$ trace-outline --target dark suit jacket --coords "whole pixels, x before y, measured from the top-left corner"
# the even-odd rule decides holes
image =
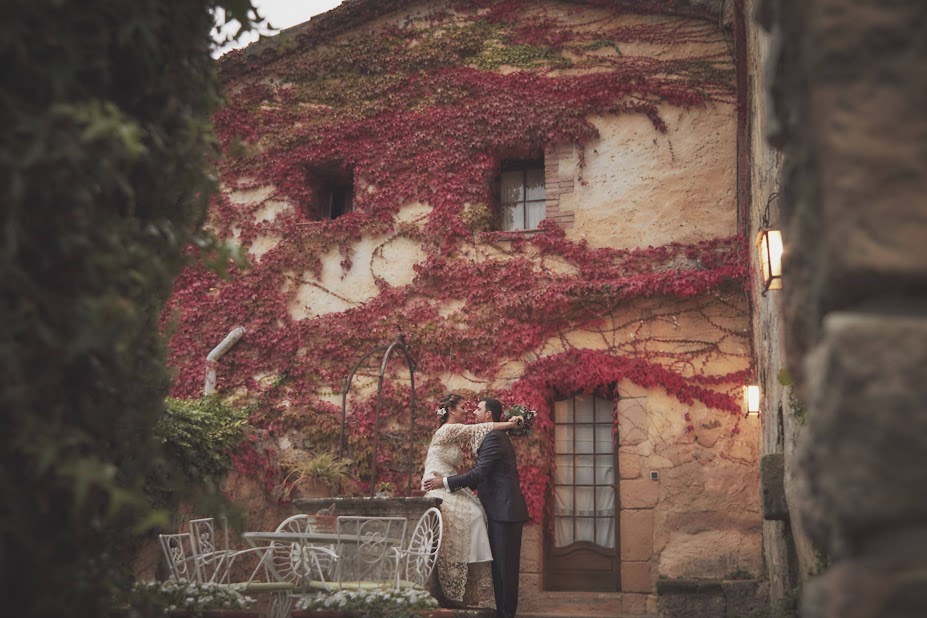
[[[477,459],[475,467],[467,473],[447,477],[448,487],[452,492],[467,486],[477,490],[479,498],[490,520],[510,522],[523,522],[529,519],[526,503],[520,487],[514,450],[507,433],[500,431],[492,431],[485,438],[477,452]]]

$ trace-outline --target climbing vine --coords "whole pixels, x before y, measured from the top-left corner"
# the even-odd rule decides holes
[[[517,0],[436,2],[439,10],[407,14],[383,24],[364,12],[408,7],[399,1],[338,8],[319,22],[343,38],[299,39],[260,57],[233,51],[219,66],[227,81],[228,103],[213,119],[225,156],[218,166],[226,190],[212,201],[210,224],[219,238],[233,238],[252,253],[254,264],[225,278],[193,265],[180,275],[162,325],[172,331],[170,361],[177,373],[174,395],[192,398],[200,388],[206,354],[233,326],[245,325],[247,338],[224,357],[219,387],[245,392],[257,403],[251,423],[272,433],[330,431],[344,378],[361,355],[403,331],[416,356],[419,401],[431,401],[442,395],[446,376],[465,374],[508,399],[524,401],[542,412],[539,433],[523,444],[522,472],[534,518],[539,518],[548,476],[549,404],[552,396],[594,391],[621,380],[664,389],[685,405],[698,401],[715,411],[738,412],[734,391],[748,370],[717,375],[713,363],[737,356],[746,334],[721,319],[706,340],[662,340],[647,329],[652,320],[673,322],[686,313],[709,321],[718,305],[736,317],[743,311],[734,294],[747,273],[741,239],[735,237],[630,250],[591,247],[548,220],[533,234],[492,231],[493,182],[503,158],[535,156],[553,145],[570,144],[582,151],[599,133],[590,118],[633,114],[646,116],[657,133],[668,129],[660,110],[733,103],[732,65],[715,21],[659,15],[665,3],[596,1],[538,5]],[[377,295],[345,310],[306,316],[298,295],[305,286],[320,288],[325,265],[335,257],[345,274],[368,265],[355,263],[354,246],[364,237],[410,242],[422,250],[411,282],[400,285],[376,278]],[[351,394],[348,443],[362,474],[370,469],[372,435],[401,433],[408,422],[408,389],[399,365],[387,381],[383,408],[395,413],[374,427],[372,396]],[[319,178],[332,168],[354,173],[353,211],[335,219],[319,218]],[[402,460],[407,441],[384,439],[377,454],[381,479],[405,486],[390,464]],[[679,43],[714,50],[701,56],[625,54],[634,45],[670,47]],[[416,449],[424,449],[438,422],[424,404],[417,409]],[[600,338],[600,352],[577,348],[570,335],[580,331]],[[418,202],[431,209],[411,223],[396,216],[402,208]],[[513,383],[506,376],[512,362],[524,364],[523,376]],[[740,366],[750,365],[741,351]]]

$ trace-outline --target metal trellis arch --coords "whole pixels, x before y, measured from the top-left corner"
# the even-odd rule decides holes
[[[387,365],[391,355],[398,348],[406,362],[409,369],[411,390],[410,401],[410,422],[409,448],[405,450],[409,459],[413,456],[413,447],[415,432],[415,403],[416,403],[414,374],[415,370],[415,363],[411,356],[404,335],[401,333],[389,344],[375,348],[363,356],[354,366],[344,382],[342,398],[340,443],[339,448],[339,457],[343,459],[347,445],[346,426],[347,398],[353,378],[360,367],[372,356],[380,351],[384,352],[378,375],[378,384],[374,418],[374,429],[373,458],[371,472],[371,495],[374,495],[377,476],[377,455],[379,448],[379,433],[378,429],[382,398],[383,383]],[[407,480],[406,495],[411,495],[411,472],[406,471]]]

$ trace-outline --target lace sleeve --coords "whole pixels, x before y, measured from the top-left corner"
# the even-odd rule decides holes
[[[435,436],[435,444],[454,444],[463,450],[469,450],[475,453],[486,436],[492,431],[493,423],[482,423],[480,424],[458,424],[444,425]]]

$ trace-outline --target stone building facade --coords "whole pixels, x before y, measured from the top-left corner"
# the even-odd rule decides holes
[[[436,423],[432,403],[446,391],[497,395],[507,404],[524,403],[540,411],[533,436],[516,440],[522,480],[532,513],[523,548],[521,610],[527,615],[745,615],[762,604],[765,587],[764,539],[759,476],[761,453],[777,450],[761,427],[771,416],[746,414],[743,386],[769,379],[767,363],[756,366],[766,314],[754,315],[748,229],[759,199],[746,192],[747,128],[735,32],[744,7],[736,3],[500,1],[352,2],[220,61],[220,72],[230,103],[215,119],[225,158],[218,166],[224,191],[211,210],[210,227],[250,257],[251,266],[225,280],[191,269],[180,277],[169,311],[179,318],[170,346],[179,397],[197,397],[206,353],[235,325],[247,332],[221,362],[219,392],[255,406],[252,423],[275,448],[317,450],[336,447],[343,381],[354,362],[401,331],[416,360],[416,393],[426,402],[409,411],[410,384],[404,367],[387,367],[384,419],[375,424],[377,371],[363,368],[350,390],[347,445],[364,483],[388,479],[404,487],[404,472],[388,467],[401,451],[370,452],[371,437],[406,432],[410,413],[417,419],[412,451],[421,459]],[[274,519],[282,508],[248,483],[253,470],[241,469],[229,489],[249,498],[251,526]],[[383,462],[377,479],[364,478],[373,457]],[[773,185],[774,171],[754,183]]]

